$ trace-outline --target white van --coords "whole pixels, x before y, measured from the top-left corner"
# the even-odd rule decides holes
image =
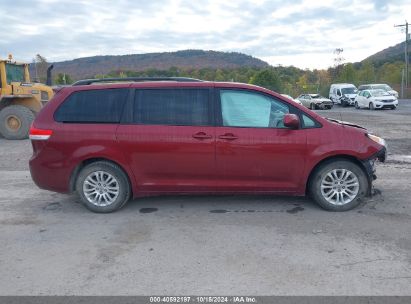
[[[389,85],[385,84],[367,84],[363,85],[360,85],[359,88],[360,92],[362,90],[366,90],[381,89],[396,97],[398,100],[399,95],[397,91],[393,90]]]
[[[355,85],[346,83],[338,83],[336,84],[332,84],[330,88],[329,95],[329,99],[330,99],[336,104],[340,104],[344,106],[353,105],[354,105],[354,101],[356,96],[357,96],[358,91]]]

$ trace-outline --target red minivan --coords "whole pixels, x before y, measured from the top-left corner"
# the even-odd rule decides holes
[[[274,194],[302,196],[308,194],[323,208],[333,211],[345,211],[357,206],[363,197],[370,193],[375,174],[374,163],[376,159],[384,162],[386,155],[385,141],[357,125],[323,118],[315,113],[272,91],[256,86],[238,83],[209,82],[186,78],[123,78],[119,79],[84,80],[58,91],[51,102],[44,107],[35,120],[30,131],[33,150],[30,165],[31,177],[40,188],[63,193],[77,192],[85,207],[96,212],[111,212],[119,209],[131,198],[153,195],[175,194]]]

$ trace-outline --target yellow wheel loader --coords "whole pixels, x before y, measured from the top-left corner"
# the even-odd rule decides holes
[[[28,137],[30,127],[36,115],[44,105],[50,100],[53,95],[52,87],[44,84],[30,82],[29,65],[25,63],[20,63],[13,61],[10,54],[8,60],[0,60],[0,135],[7,139],[24,139]],[[48,84],[51,85],[50,79],[52,66],[50,66],[47,72],[48,80]]]

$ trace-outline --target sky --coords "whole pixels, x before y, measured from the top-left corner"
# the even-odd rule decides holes
[[[199,1],[187,0],[102,0],[98,1],[74,0],[0,0],[1,21],[0,58],[6,58],[11,52],[15,60],[30,62],[39,53],[50,62],[61,61],[97,55],[117,55],[197,49],[236,52],[241,52],[261,59],[272,65],[293,66],[306,69],[322,69],[333,65],[335,48],[343,48],[342,56],[346,62],[360,61],[379,51],[404,41],[406,35],[394,24],[404,24],[407,17],[411,22],[411,0],[297,0],[293,1],[281,0],[203,0]]]

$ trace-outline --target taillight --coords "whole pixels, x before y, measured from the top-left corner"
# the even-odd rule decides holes
[[[48,140],[52,134],[53,132],[52,130],[36,129],[38,128],[31,127],[29,133],[29,138],[32,140]]]

